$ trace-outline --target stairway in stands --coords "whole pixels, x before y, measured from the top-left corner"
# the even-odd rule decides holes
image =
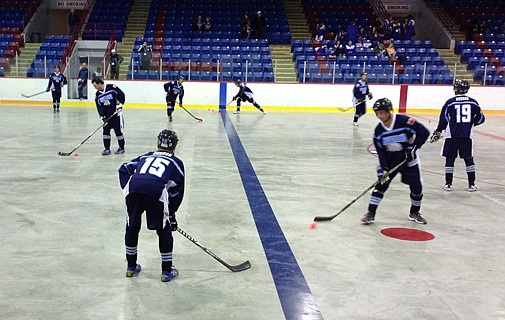
[[[456,70],[456,78],[469,81],[469,83],[475,83],[473,79],[474,71],[472,70],[467,70],[467,62],[461,62],[461,56],[457,54],[451,49],[437,49],[439,56],[443,58],[444,62],[449,68],[454,75],[455,63],[457,63]],[[461,41],[465,40],[465,33],[460,30],[460,25],[456,23],[453,17],[449,15],[447,11],[442,8],[437,0],[425,0],[431,10],[446,27],[452,29],[452,34],[455,41]]]
[[[11,62],[11,66],[10,71],[5,74],[6,76],[15,77],[19,76],[20,77],[26,77],[27,71],[30,67],[32,62],[36,55],[42,43],[25,43],[24,47],[20,48],[20,52],[18,55],[18,62],[19,72],[16,71],[16,63],[14,60]]]
[[[303,9],[301,5],[299,0],[283,0],[283,4],[286,12],[286,15],[290,29],[291,34],[293,39],[310,39],[311,37]]]
[[[125,59],[121,67],[119,77],[121,79],[126,79],[130,62],[132,55],[132,51],[134,48],[135,39],[138,37],[143,37],[144,35],[147,21],[151,4],[151,0],[145,0],[141,1],[135,1],[132,6],[126,27],[126,30],[121,43],[118,43],[117,48],[117,52]]]
[[[467,70],[467,62],[460,62],[461,56],[454,53],[454,49],[437,49],[439,56],[443,58],[444,62],[449,68],[452,74],[454,75],[454,69],[455,63],[457,63],[456,72],[456,79],[466,80],[470,83],[474,83],[473,76],[475,71],[471,70]]]
[[[287,83],[292,82],[297,82],[297,75],[295,65],[293,61],[293,56],[291,52],[291,45],[269,44],[272,59],[272,63],[274,68],[274,76],[275,82]]]
[[[270,50],[274,67],[275,82],[297,82],[296,64],[294,63],[290,45],[284,45],[270,44]],[[309,39],[311,38],[303,10],[299,0],[283,0],[283,5],[285,9],[290,31],[293,39]]]

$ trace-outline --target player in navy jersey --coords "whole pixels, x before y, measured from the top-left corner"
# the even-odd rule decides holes
[[[49,76],[49,82],[45,92],[51,91],[52,95],[53,107],[53,112],[60,112],[59,107],[60,107],[61,93],[62,95],[61,89],[62,91],[63,86],[67,84],[67,80],[65,76],[60,72],[60,67],[61,66],[57,65],[54,72]]]
[[[468,182],[468,191],[472,192],[479,190],[475,183],[475,165],[473,157],[473,140],[472,138],[474,126],[484,123],[485,118],[478,103],[475,99],[465,96],[471,86],[466,80],[456,80],[453,88],[455,93],[455,97],[448,99],[441,110],[439,123],[431,138],[430,142],[435,142],[439,140],[443,130],[445,139],[441,154],[446,158],[445,169],[445,184],[444,189],[452,192],[452,188],[455,160],[459,152],[459,157],[465,160]]]
[[[242,101],[246,101],[251,103],[259,110],[264,114],[266,114],[266,113],[261,107],[254,99],[254,95],[251,89],[244,83],[239,79],[235,80],[235,85],[239,88],[239,92],[233,97],[233,100],[237,100],[237,108],[234,114],[240,114],[240,109],[241,103]]]
[[[373,141],[377,152],[380,164],[377,170],[378,178],[381,182],[376,185],[372,193],[367,212],[360,221],[364,224],[373,224],[377,208],[390,184],[391,180],[399,173],[401,174],[401,181],[410,186],[410,195],[411,203],[410,212],[408,219],[416,222],[420,224],[427,224],[426,220],[421,216],[420,211],[423,196],[422,179],[418,154],[418,150],[425,143],[429,136],[429,132],[426,127],[412,118],[402,114],[394,115],[391,101],[386,98],[378,99],[372,107],[380,121],[375,129]],[[387,181],[383,181],[384,172],[386,172],[393,168],[406,159],[406,163],[401,166],[388,177]]]
[[[174,153],[178,142],[178,138],[175,132],[168,130],[162,130],[158,136],[158,151],[145,154],[123,164],[119,169],[119,176],[120,184],[124,194],[127,209],[125,240],[127,266],[126,277],[136,276],[141,270],[141,266],[137,262],[137,250],[142,214],[145,210],[148,230],[156,230],[159,240],[159,249],[162,261],[161,266],[162,270],[161,281],[168,282],[178,275],[179,271],[173,267],[173,242],[172,231],[176,231],[178,227],[176,213],[183,199],[184,191],[184,164]]]
[[[122,106],[125,102],[125,94],[120,88],[113,84],[109,84],[105,85],[102,79],[97,78],[92,80],[92,84],[97,91],[95,97],[95,101],[100,118],[102,123],[106,123],[103,128],[103,138],[104,150],[101,155],[110,155],[111,134],[110,133],[111,129],[114,129],[118,142],[119,147],[115,153],[118,154],[124,154],[125,142],[124,136],[121,130],[123,126],[122,123]]]
[[[170,81],[164,84],[164,89],[166,93],[167,113],[170,122],[173,120],[172,115],[175,107],[177,96],[179,99],[179,104],[181,107],[183,103],[184,91],[183,84],[185,80],[184,76],[180,75],[178,80]]]
[[[354,126],[358,126],[358,119],[366,113],[366,98],[371,99],[373,98],[373,96],[369,89],[367,81],[367,73],[363,72],[360,76],[360,79],[356,83],[353,90],[353,102],[355,110],[354,118],[353,122]]]

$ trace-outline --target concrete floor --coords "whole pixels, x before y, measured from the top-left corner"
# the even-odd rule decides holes
[[[0,106],[0,226],[0,319],[336,319],[505,319],[505,234],[502,229],[505,209],[505,169],[499,165],[505,155],[504,117],[491,115],[475,135],[475,156],[479,193],[466,192],[466,175],[463,161],[457,160],[453,192],[443,192],[444,159],[438,154],[443,143],[426,144],[421,151],[425,187],[422,213],[429,222],[425,227],[408,221],[409,190],[397,180],[392,184],[379,208],[375,225],[363,226],[358,222],[368,206],[369,195],[365,196],[334,220],[309,229],[313,216],[334,214],[374,182],[377,159],[367,151],[377,119],[371,114],[366,115],[358,128],[352,127],[352,113],[269,113],[263,116],[259,112],[245,109],[241,115],[222,116],[213,111],[191,110],[205,121],[199,124],[178,108],[173,123],[168,125],[163,109],[125,109],[126,154],[103,157],[100,131],[78,150],[78,156],[59,157],[57,151],[68,152],[99,126],[98,116],[93,108],[63,108],[61,114],[52,114],[50,107],[30,107]],[[144,228],[140,235],[139,260],[144,269],[138,278],[124,278],[124,205],[116,170],[124,162],[155,148],[157,133],[167,127],[177,131],[180,141],[176,153],[184,161],[186,169],[186,195],[178,214],[180,227],[231,265],[251,260],[252,269],[233,274],[181,235],[175,234],[174,263],[180,269],[181,275],[168,285],[160,282],[160,260],[155,233]],[[390,227],[410,228],[427,231],[436,237],[431,241],[405,241],[382,236],[381,230]],[[438,115],[418,115],[418,119],[433,131]],[[113,136],[112,148],[118,146]]]

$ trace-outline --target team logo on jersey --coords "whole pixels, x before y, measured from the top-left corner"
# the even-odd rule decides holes
[[[109,94],[102,96],[98,98],[98,102],[106,106],[110,105],[110,100],[114,99],[113,98],[112,94]]]
[[[397,142],[393,142],[395,143],[390,143],[386,145],[386,150],[387,148],[388,152],[395,152],[402,151],[403,149],[403,145]]]
[[[407,123],[410,125],[412,125],[417,121],[413,118],[409,118],[407,121]]]

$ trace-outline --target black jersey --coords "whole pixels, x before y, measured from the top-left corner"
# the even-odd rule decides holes
[[[473,131],[473,127],[484,123],[485,119],[480,107],[476,100],[465,95],[458,95],[446,101],[441,111],[439,122],[436,131],[440,132],[445,130],[444,136],[447,138],[472,138]]]

